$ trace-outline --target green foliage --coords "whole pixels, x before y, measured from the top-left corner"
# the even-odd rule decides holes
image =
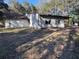
[[[41,8],[42,13],[43,12],[47,12],[56,7],[62,10],[62,11],[67,10],[68,12],[72,10],[69,8],[73,8],[73,6],[79,1],[77,0],[52,0],[48,3],[44,3]]]
[[[23,2],[21,5],[20,3],[16,1],[12,1],[13,7],[13,9],[15,12],[23,14],[28,13],[36,12],[37,10],[35,6],[33,5],[31,5],[27,2]],[[11,7],[12,7],[12,6],[11,5]]]
[[[51,8],[51,4],[46,3],[43,7],[44,12],[50,11],[48,10]]]
[[[37,12],[37,8],[33,5],[31,5],[31,8],[32,12]]]
[[[23,2],[22,5],[25,9],[26,11],[26,13],[31,13],[32,9],[31,11],[31,7],[29,3],[27,2]]]
[[[3,19],[4,13],[2,13],[6,11],[3,11],[3,9],[8,10],[8,5],[4,3],[0,3],[0,21],[3,25],[4,23],[4,17]]]
[[[25,14],[26,12],[26,10],[21,4],[17,3],[17,7],[16,8],[20,13]]]
[[[4,3],[0,3],[0,9],[4,8],[7,9],[8,7],[8,5]]]

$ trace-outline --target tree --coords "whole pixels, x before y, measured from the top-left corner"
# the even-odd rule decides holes
[[[15,6],[14,4],[15,10],[16,8],[18,12],[24,14],[27,12],[25,8],[19,3],[17,2]]]
[[[37,8],[33,5],[31,5],[31,11],[32,13],[36,13],[37,12]]]
[[[29,3],[27,2],[23,2],[22,6],[26,9],[26,13],[31,13],[32,9],[31,11],[31,7]]]
[[[8,9],[8,5],[4,3],[0,3],[0,9],[4,9],[2,8]]]
[[[10,0],[11,4],[10,8],[13,10],[17,13],[23,14],[27,13],[31,13],[31,8],[30,4],[26,1],[22,3],[19,3],[19,2],[15,0],[11,0],[11,2]]]
[[[8,4],[9,2],[9,8],[16,12],[16,13],[20,13],[21,15],[21,11],[20,8],[22,7],[19,2],[16,1],[18,0],[9,0]]]
[[[42,12],[41,13],[45,12],[45,13],[49,11],[54,8],[58,8],[62,10],[63,11],[65,11],[69,13],[73,8],[74,4],[75,6],[79,0],[52,0],[50,1],[45,3],[41,3],[42,6],[40,7],[41,8],[37,10],[40,10],[41,9]],[[43,0],[45,1],[47,0]]]
[[[4,22],[3,18],[5,10],[8,10],[8,5],[6,3],[2,2],[0,2],[0,21],[3,25],[4,23]]]

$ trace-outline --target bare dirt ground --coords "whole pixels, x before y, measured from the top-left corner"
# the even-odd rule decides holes
[[[76,28],[77,32],[73,32],[73,30],[69,29],[61,29],[56,31],[47,29],[35,30],[30,29],[21,31],[16,33],[1,33],[0,36],[0,59],[72,59],[76,58],[74,59],[79,59],[79,57],[76,55],[79,55],[79,53],[76,52],[78,52],[77,50],[79,49],[78,45],[79,44],[75,44],[75,40],[73,39],[79,39],[79,35],[76,35],[75,37],[75,33],[79,34],[77,33],[79,33],[79,28]],[[76,42],[78,43],[78,41]],[[71,34],[73,35],[70,35]],[[75,48],[77,49],[74,49]],[[74,54],[75,53],[77,54]]]

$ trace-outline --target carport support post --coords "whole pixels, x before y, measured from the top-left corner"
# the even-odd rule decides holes
[[[30,14],[30,27],[33,27],[32,20],[32,14]]]
[[[73,26],[72,25],[72,17],[70,17],[69,20],[69,27]]]

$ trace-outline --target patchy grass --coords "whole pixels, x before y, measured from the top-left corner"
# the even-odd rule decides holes
[[[30,28],[6,28],[8,29],[4,28],[0,28],[0,32],[3,33],[11,33],[11,32],[15,33],[22,32],[20,31],[24,32],[27,31],[25,30]]]

